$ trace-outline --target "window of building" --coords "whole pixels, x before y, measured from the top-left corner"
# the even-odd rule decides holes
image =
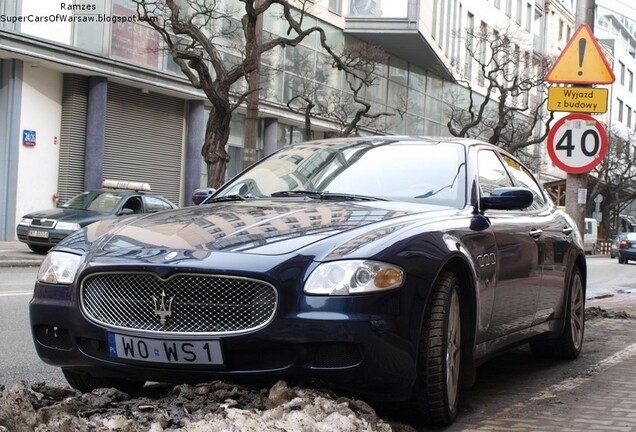
[[[628,105],[626,105],[627,119],[627,126],[630,127],[632,126],[632,110],[630,106]]]
[[[118,22],[111,23],[111,56],[130,61],[139,64],[157,69],[160,67],[159,57],[162,52],[159,33],[144,23],[134,22]],[[136,7],[130,1],[124,0],[114,0],[112,7],[112,16],[137,16]]]
[[[497,9],[501,9],[501,0],[494,0],[494,5]]]
[[[533,14],[532,4],[528,3],[526,7],[526,22],[525,27],[526,25],[526,31],[531,32],[532,28]]]
[[[335,13],[337,14],[341,14],[342,12],[342,0],[329,0],[329,4],[328,7],[330,11]]]
[[[474,15],[468,12],[467,21],[467,27],[468,31],[466,43],[472,49],[474,42],[471,31],[472,32],[474,28]],[[471,80],[472,76],[473,59],[467,52],[465,55],[465,75],[466,79]]]
[[[622,100],[618,99],[618,120],[619,122],[623,122],[623,112],[624,104]]]
[[[625,73],[626,69],[625,64],[619,61],[620,68],[619,66],[620,72],[620,84],[624,86],[625,84]]]
[[[628,72],[628,87],[630,92],[634,91],[633,90],[634,79],[634,75],[632,71],[630,69]]]
[[[522,24],[523,6],[523,0],[517,0],[516,20],[517,24],[520,25]]]
[[[91,22],[75,22],[73,25],[73,45],[81,49],[100,54],[104,52],[103,41],[105,28],[104,24]],[[93,3],[96,9],[93,13],[97,16],[100,16],[106,13],[104,2],[104,0],[98,0]]]
[[[479,57],[481,65],[487,65],[487,52],[489,43],[488,42],[488,28],[486,23],[482,21],[480,25],[480,38]],[[479,79],[481,85],[484,85],[485,81],[485,76],[482,74],[480,74]]]
[[[511,17],[512,15],[512,0],[506,0],[506,10],[505,12],[507,16]]]

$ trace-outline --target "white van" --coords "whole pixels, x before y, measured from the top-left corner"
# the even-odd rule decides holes
[[[598,220],[591,218],[584,218],[584,247],[585,253],[596,254],[597,249],[598,231]]]

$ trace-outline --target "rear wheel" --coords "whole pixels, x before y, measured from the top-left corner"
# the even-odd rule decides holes
[[[564,317],[565,323],[562,334],[558,338],[552,339],[536,339],[530,342],[530,347],[533,354],[541,356],[568,360],[572,360],[578,357],[582,347],[584,335],[585,309],[585,296],[582,276],[580,270],[576,269],[571,279],[568,294],[568,298]]]
[[[95,377],[87,373],[76,371],[72,369],[63,368],[62,371],[68,383],[74,388],[83,392],[89,392],[98,388],[106,388],[113,387],[123,392],[133,395],[139,392],[145,383],[146,382],[114,378]]]
[[[419,420],[431,424],[441,426],[450,424],[456,417],[458,403],[461,361],[462,325],[458,278],[449,271],[441,274],[435,284],[430,309],[424,320],[418,355],[417,373],[415,394],[413,399]]]

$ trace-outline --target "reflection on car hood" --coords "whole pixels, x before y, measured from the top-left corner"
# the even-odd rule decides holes
[[[54,208],[34,212],[24,215],[25,218],[38,219],[50,219],[60,221],[78,223],[82,226],[84,226],[94,222],[108,218],[114,218],[115,216],[108,214],[89,210],[66,208]]]
[[[143,249],[186,251],[198,250],[202,251],[243,252],[272,255],[289,253],[328,237],[366,225],[403,217],[418,212],[440,210],[437,206],[379,201],[369,202],[351,202],[255,200],[251,201],[216,203],[155,214],[135,219],[126,224],[120,224],[113,228],[101,244],[103,251],[112,256]],[[86,235],[90,241],[105,231],[98,225],[92,225]]]

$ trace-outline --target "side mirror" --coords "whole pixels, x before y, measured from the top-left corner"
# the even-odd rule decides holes
[[[130,215],[134,214],[134,210],[133,210],[129,208],[123,208],[119,213],[118,215],[122,216],[123,215]]]
[[[534,197],[533,192],[527,188],[515,187],[502,187],[500,188],[496,188],[491,192],[490,196],[485,196],[481,198],[481,210],[484,211],[489,209],[498,210],[519,210],[527,208],[533,203]]]
[[[194,191],[192,195],[192,201],[194,205],[198,205],[205,201],[208,197],[216,192],[216,189],[212,188],[201,188],[194,190]]]

